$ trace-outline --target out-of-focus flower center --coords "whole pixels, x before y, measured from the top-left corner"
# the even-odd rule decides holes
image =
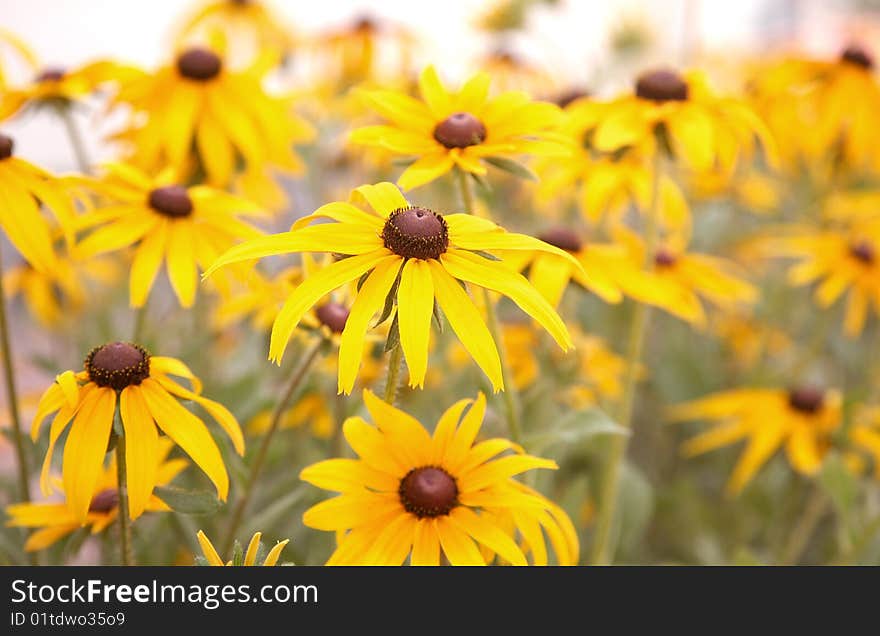
[[[393,211],[384,225],[382,235],[384,246],[403,258],[436,259],[447,250],[449,241],[447,224],[443,217],[427,208],[421,207],[409,207]]]
[[[181,54],[177,59],[177,67],[179,72],[182,76],[195,81],[207,81],[216,77],[220,72],[222,68],[222,61],[215,53],[207,49],[201,48],[192,48]]]
[[[14,143],[12,138],[6,135],[0,134],[0,160],[6,159],[12,156],[14,149]]]
[[[857,45],[849,45],[841,52],[841,60],[860,67],[867,70],[871,70],[874,64],[873,59],[869,52],[861,46]]]
[[[571,253],[578,253],[582,248],[583,244],[580,238],[576,233],[569,229],[561,226],[556,226],[540,234],[538,238],[548,244]]]
[[[150,192],[148,201],[151,208],[157,212],[166,216],[174,218],[180,218],[188,216],[192,213],[193,207],[192,202],[186,189],[181,186],[174,185],[157,188]]]
[[[121,390],[132,385],[138,385],[145,379],[149,377],[150,361],[150,354],[142,347],[132,343],[114,342],[93,349],[86,358],[84,365],[90,380],[99,386]]]
[[[464,112],[459,112],[451,115],[441,122],[435,127],[433,135],[435,140],[447,148],[464,148],[482,143],[485,139],[487,132],[483,123],[470,113]]]
[[[564,108],[576,100],[590,95],[589,91],[582,89],[573,88],[557,95],[553,100],[560,108]]]
[[[636,97],[657,102],[674,101],[684,101],[688,99],[689,91],[687,83],[677,72],[669,70],[655,70],[644,73],[638,77],[636,84]]]
[[[36,79],[38,82],[47,81],[60,81],[65,77],[66,73],[65,69],[58,67],[49,67],[44,69],[37,75]]]
[[[321,323],[335,333],[342,333],[345,327],[350,312],[348,308],[338,303],[332,302],[328,302],[318,307],[314,312]]]
[[[377,31],[379,27],[375,19],[368,15],[362,15],[353,22],[352,29],[353,31],[359,33],[372,33]]]
[[[860,241],[850,246],[850,255],[865,264],[870,265],[874,264],[877,255],[874,247],[869,241]]]
[[[655,266],[660,267],[672,267],[677,261],[677,256],[666,248],[660,248],[655,252],[654,259]]]
[[[819,411],[822,407],[824,403],[824,391],[816,387],[808,386],[802,386],[800,387],[795,387],[789,390],[788,399],[789,405],[794,409],[801,412],[809,414],[813,414]]]
[[[411,470],[400,482],[399,491],[400,500],[405,509],[420,518],[447,515],[458,503],[458,489],[455,479],[440,467],[427,466]]]
[[[119,501],[118,490],[110,488],[102,490],[94,496],[90,504],[89,509],[90,512],[103,513],[109,512],[118,506]]]

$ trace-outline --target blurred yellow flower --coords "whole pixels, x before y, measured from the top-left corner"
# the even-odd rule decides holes
[[[37,441],[43,421],[54,412],[49,434],[49,444],[41,474],[41,488],[45,495],[50,492],[49,472],[55,445],[67,426],[73,421],[64,446],[62,485],[71,513],[81,522],[85,523],[111,438],[117,406],[126,441],[125,449],[130,517],[135,520],[146,508],[158,479],[157,467],[161,449],[158,428],[189,455],[214,483],[220,500],[226,500],[229,482],[223,459],[204,422],[181,404],[178,400],[189,400],[198,404],[213,417],[230,438],[237,453],[244,453],[244,439],[235,417],[222,405],[201,395],[201,383],[185,364],[174,358],[152,356],[138,345],[116,342],[94,348],[85,359],[83,372],[64,371],[42,396],[31,428],[31,438]],[[192,384],[192,391],[171,380],[169,375],[185,378]]]
[[[29,108],[37,109],[43,107],[66,108],[92,94],[100,84],[109,79],[104,73],[109,67],[99,63],[78,69],[70,70],[59,67],[49,67],[42,70],[26,85],[6,88],[0,95],[0,122],[9,118]]]
[[[784,445],[790,465],[799,473],[811,475],[817,472],[830,445],[830,436],[842,423],[841,394],[835,390],[823,390],[809,385],[789,389],[749,388],[724,391],[670,408],[669,417],[674,420],[720,420],[713,428],[687,441],[681,448],[685,455],[693,456],[745,440],[747,445],[734,469],[727,486],[729,494],[738,494],[778,449]]]
[[[26,43],[10,31],[0,28],[0,89],[5,89],[8,83],[8,78],[6,73],[4,64],[5,60],[5,54],[9,52],[13,53],[13,57],[23,61],[28,68],[33,69],[37,68],[38,64],[37,57]]]
[[[575,529],[563,511],[538,493],[518,483],[511,478],[534,468],[557,468],[553,461],[522,454],[522,449],[505,439],[490,439],[474,445],[485,413],[485,398],[481,392],[475,400],[460,400],[441,415],[432,437],[417,420],[365,391],[363,397],[375,427],[358,417],[349,418],[343,427],[346,439],[358,455],[358,459],[328,459],[303,469],[301,479],[321,488],[343,493],[337,497],[317,504],[304,513],[303,522],[309,527],[338,533],[338,546],[327,565],[400,565],[409,557],[412,565],[440,565],[441,553],[453,565],[486,565],[486,561],[478,546],[484,546],[512,565],[527,565],[526,553],[531,552],[534,564],[547,564],[547,551],[542,529],[549,536],[560,565],[577,564],[579,547]],[[510,532],[493,521],[494,514],[511,513],[526,549],[521,549]],[[510,449],[514,454],[497,457]]]
[[[456,168],[477,175],[485,175],[487,171],[484,161],[491,163],[493,158],[514,158],[524,155],[568,156],[571,151],[553,132],[561,121],[561,112],[555,104],[531,101],[526,93],[511,91],[489,98],[490,75],[479,73],[466,82],[459,92],[450,92],[442,85],[434,66],[429,66],[421,74],[419,79],[420,101],[401,92],[387,91],[363,91],[363,99],[390,123],[383,125],[362,127],[354,131],[349,139],[355,143],[384,148],[396,154],[415,157],[415,161],[400,176],[398,183],[405,191],[428,183]]]
[[[246,550],[242,555],[242,563],[236,563],[232,560],[224,563],[218,554],[212,543],[202,530],[198,530],[197,538],[205,558],[209,566],[232,566],[236,565],[249,566],[256,566],[261,547],[262,532],[256,532],[252,537]],[[289,543],[289,538],[276,543],[259,565],[264,566],[275,566],[280,557],[283,548]]]
[[[336,427],[333,414],[328,405],[328,401],[318,393],[310,393],[300,398],[293,407],[289,409],[283,414],[279,425],[279,429],[296,428],[308,424],[313,435],[322,439],[327,439],[331,437]],[[248,422],[247,427],[248,432],[255,435],[263,435],[270,427],[272,410],[264,410],[259,413]]]

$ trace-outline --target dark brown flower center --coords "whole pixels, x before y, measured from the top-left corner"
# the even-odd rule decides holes
[[[322,324],[330,329],[334,333],[342,333],[345,327],[350,312],[348,308],[338,303],[333,302],[329,302],[320,306],[315,310],[315,314]]]
[[[816,387],[810,386],[803,386],[799,387],[795,387],[789,390],[788,399],[789,405],[794,409],[802,413],[813,414],[817,412],[822,408],[824,401],[824,391]]]
[[[458,489],[455,479],[440,467],[427,466],[411,470],[400,482],[399,491],[400,500],[405,509],[420,518],[447,515],[458,503]]]
[[[485,140],[487,132],[483,123],[471,114],[466,112],[459,112],[451,115],[441,122],[435,127],[433,135],[435,140],[447,148],[463,148],[480,144]]]
[[[37,75],[36,79],[38,82],[43,81],[60,81],[65,77],[66,73],[65,69],[58,67],[49,67],[44,69]]]
[[[378,30],[378,25],[375,19],[368,15],[362,15],[353,22],[352,28],[355,32],[366,33],[371,33]]]
[[[0,160],[6,159],[12,156],[14,149],[14,143],[12,138],[6,135],[0,134]]]
[[[658,102],[671,101],[683,101],[687,100],[689,92],[687,83],[677,72],[663,69],[646,72],[639,76],[636,83],[636,96],[644,99]]]
[[[384,245],[396,254],[405,258],[416,258],[424,260],[437,258],[447,250],[449,241],[447,224],[443,217],[427,208],[421,207],[409,207],[393,211],[384,225],[382,236]]]
[[[573,231],[561,226],[556,226],[540,234],[538,238],[546,243],[563,250],[574,253],[579,252],[583,244],[579,236]]]
[[[177,67],[180,74],[186,78],[197,81],[207,81],[212,79],[218,75],[222,68],[222,61],[215,53],[207,49],[201,48],[191,48],[180,55],[177,59]]]
[[[193,207],[192,202],[185,187],[176,185],[157,188],[151,191],[149,195],[149,204],[152,209],[159,213],[172,218],[179,218],[188,216],[192,213]]]
[[[150,354],[142,347],[133,343],[114,342],[93,349],[85,359],[85,368],[91,381],[99,386],[122,390],[128,386],[140,384],[143,380],[149,377],[150,363]]]
[[[92,500],[89,507],[90,512],[106,513],[109,512],[118,506],[119,501],[118,490],[116,489],[104,489],[95,495]]]
[[[871,265],[875,262],[877,254],[873,245],[867,241],[860,241],[850,246],[850,255],[866,265]]]
[[[588,90],[574,88],[557,95],[553,100],[560,108],[564,108],[578,99],[589,96],[590,94]]]
[[[851,44],[844,49],[841,54],[841,60],[860,67],[870,71],[873,67],[873,59],[869,52],[863,47],[859,45]]]
[[[655,252],[654,259],[655,266],[662,267],[671,267],[676,263],[677,259],[676,255],[667,249],[665,248],[660,248]]]

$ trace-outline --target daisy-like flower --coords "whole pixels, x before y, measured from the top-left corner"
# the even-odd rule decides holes
[[[545,565],[549,559],[543,533],[547,532],[560,565],[572,565],[578,562],[578,542],[573,526],[563,511],[538,493],[516,482],[512,477],[535,468],[557,468],[553,461],[527,455],[506,439],[492,439],[474,444],[485,413],[485,397],[479,393],[476,400],[460,400],[441,415],[432,437],[417,420],[364,391],[364,400],[376,427],[357,417],[349,418],[344,425],[345,438],[357,454],[359,459],[328,459],[303,469],[301,479],[321,488],[342,493],[337,497],[317,504],[304,513],[303,520],[308,527],[341,533],[337,548],[326,564],[331,565],[400,565],[409,557],[412,565],[439,565],[442,553],[451,565],[486,565],[479,546],[484,546],[512,565],[526,565],[529,552],[535,565]],[[515,523],[514,534],[495,522],[498,515],[512,515]],[[497,457],[510,449],[517,453]]]
[[[812,476],[819,470],[822,460],[830,445],[830,435],[842,424],[841,394],[835,390],[825,390],[811,386],[799,386],[788,390],[768,388],[749,388],[724,391],[674,407],[669,411],[672,420],[720,420],[713,428],[685,442],[682,449],[686,456],[693,456],[745,440],[747,444],[726,486],[731,494],[739,493],[778,449],[784,446],[790,464],[799,473]]]
[[[349,203],[330,203],[296,222],[291,231],[247,242],[229,250],[206,272],[206,276],[224,265],[288,252],[327,252],[346,256],[305,280],[289,297],[275,321],[270,342],[269,358],[279,363],[294,330],[308,310],[330,292],[357,280],[359,284],[340,339],[339,362],[339,391],[348,394],[352,390],[362,358],[366,333],[375,314],[382,312],[382,319],[393,317],[392,330],[397,327],[409,371],[410,386],[423,387],[427,364],[431,324],[436,304],[459,339],[490,380],[495,390],[503,389],[500,360],[490,332],[466,289],[466,285],[481,287],[506,295],[544,327],[564,350],[571,346],[566,327],[554,310],[522,276],[486,252],[497,250],[544,250],[571,259],[571,255],[534,238],[508,232],[491,222],[468,214],[442,215],[424,207],[411,205],[392,183],[357,187],[352,200],[367,203],[368,212]],[[309,225],[317,219],[331,219],[337,223]]]
[[[273,168],[293,173],[302,172],[302,162],[293,149],[294,144],[312,139],[313,128],[293,112],[290,99],[268,95],[263,86],[264,65],[259,61],[241,72],[226,67],[221,49],[197,48],[183,49],[171,64],[152,74],[143,71],[131,72],[121,82],[113,102],[128,104],[134,112],[132,126],[118,136],[132,144],[131,162],[152,173],[169,165],[181,172],[202,169],[209,184],[219,188],[229,186],[242,163],[251,180]],[[144,118],[146,122],[140,125],[136,122]]]
[[[181,306],[190,308],[195,300],[199,270],[204,270],[224,251],[239,241],[259,236],[263,233],[240,217],[263,215],[261,208],[254,203],[207,186],[184,187],[179,185],[173,170],[165,170],[153,178],[131,166],[122,164],[108,164],[103,178],[80,181],[86,188],[104,197],[105,205],[98,205],[79,218],[78,225],[91,231],[74,249],[77,258],[88,258],[98,254],[120,250],[137,244],[129,278],[130,302],[133,307],[142,307],[146,301],[164,260],[172,287]],[[221,285],[229,282],[219,279]]]
[[[81,372],[64,371],[41,397],[31,430],[32,440],[38,438],[44,420],[54,412],[49,434],[49,445],[41,473],[41,488],[46,495],[50,492],[49,471],[55,446],[64,430],[72,423],[64,445],[62,483],[68,506],[76,519],[85,522],[110,440],[117,406],[126,440],[125,449],[130,515],[134,520],[145,510],[158,479],[157,467],[160,448],[159,429],[189,455],[214,483],[220,499],[225,501],[228,493],[228,476],[220,451],[203,421],[177,400],[188,400],[196,403],[212,416],[230,438],[237,453],[244,453],[243,435],[235,418],[224,406],[201,395],[201,383],[184,363],[174,358],[153,356],[137,344],[114,342],[95,348],[88,354]],[[192,384],[191,391],[168,376],[184,377]]]
[[[236,541],[236,555],[225,563],[219,555],[210,540],[200,529],[196,535],[208,566],[275,566],[279,559],[283,548],[289,543],[288,539],[277,542],[264,558],[262,555],[261,532],[256,532],[252,537],[245,552],[241,553],[240,548]]]
[[[356,129],[350,137],[352,142],[386,149],[396,154],[416,157],[415,161],[400,176],[398,183],[405,191],[435,180],[456,167],[476,175],[487,174],[486,164],[495,157],[506,159],[527,155],[568,156],[571,150],[553,134],[561,119],[561,110],[554,104],[531,101],[526,93],[511,91],[489,98],[490,75],[479,73],[466,82],[459,92],[450,92],[441,83],[434,67],[429,65],[419,76],[420,101],[400,92],[388,91],[363,91],[363,100],[390,123]]]
[[[45,549],[85,525],[93,535],[101,532],[117,519],[119,507],[116,458],[113,454],[106,468],[102,469],[95,484],[85,521],[71,510],[65,502],[20,503],[8,506],[5,510],[10,518],[6,525],[13,527],[38,528],[26,541],[25,550],[30,552]],[[167,456],[174,444],[169,440],[163,438],[159,440],[158,465],[156,472],[156,485],[163,486],[171,482],[188,464],[187,460],[179,458],[167,460]],[[169,511],[169,507],[155,494],[151,494],[145,506],[144,511]]]
[[[66,108],[92,94],[105,77],[100,72],[105,66],[98,64],[73,70],[69,70],[59,67],[47,67],[40,71],[31,82],[23,86],[6,88],[0,96],[0,122],[30,108],[38,109],[43,107]]]
[[[41,204],[50,210],[61,226],[68,241],[73,241],[72,227],[76,211],[69,194],[61,182],[42,169],[14,155],[14,143],[11,137],[0,134],[0,206],[9,212],[0,216],[0,225],[13,245],[32,266],[42,272],[49,272],[56,266],[57,260],[53,246],[52,227],[41,211]]]
[[[680,235],[673,235],[665,238],[653,254],[649,289],[641,293],[634,291],[632,295],[639,301],[656,306],[681,319],[699,328],[706,326],[706,313],[701,298],[722,310],[729,311],[754,305],[759,298],[759,289],[739,276],[737,263],[719,257],[687,251],[685,238]],[[644,241],[633,232],[619,228],[615,233],[618,241],[626,246],[634,263],[644,263]]]
[[[798,258],[799,262],[788,270],[788,281],[795,285],[807,285],[821,280],[815,291],[815,300],[823,308],[831,307],[844,293],[848,295],[843,327],[844,333],[850,337],[855,337],[862,333],[871,304],[876,314],[880,316],[880,221],[854,224],[847,230],[805,230],[794,236],[767,240],[771,251],[778,256]]]
[[[716,169],[731,173],[741,156],[754,156],[760,147],[769,161],[775,161],[775,146],[767,128],[748,105],[738,99],[718,97],[711,92],[704,77],[696,72],[683,75],[665,69],[646,72],[639,76],[633,93],[619,98],[610,104],[595,128],[593,143],[601,152],[611,152],[634,146],[644,149],[650,154],[659,151],[658,136],[676,157],[680,157],[691,169],[700,172]]]

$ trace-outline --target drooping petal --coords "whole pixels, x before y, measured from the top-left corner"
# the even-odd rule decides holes
[[[138,386],[129,386],[121,392],[119,404],[125,438],[125,452],[127,473],[129,510],[132,520],[137,519],[145,510],[157,481],[158,459],[159,452],[158,443],[158,432]]]
[[[400,336],[400,344],[405,356],[409,373],[409,386],[422,389],[427,370],[430,332],[434,306],[434,293],[431,273],[427,262],[419,259],[408,259],[403,266],[398,294],[398,321]]]

